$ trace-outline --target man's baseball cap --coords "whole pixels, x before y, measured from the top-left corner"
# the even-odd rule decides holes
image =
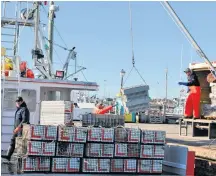
[[[18,98],[17,96],[16,102],[22,102],[23,100],[23,98],[19,96]]]
[[[186,73],[191,72],[190,68],[187,68],[187,70],[186,68],[184,72]]]

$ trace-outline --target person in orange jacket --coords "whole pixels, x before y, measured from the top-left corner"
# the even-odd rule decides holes
[[[200,118],[200,104],[201,92],[200,83],[196,74],[188,68],[184,71],[186,73],[188,78],[188,82],[180,82],[177,84],[187,86],[189,87],[189,94],[186,100],[185,107],[184,117],[187,118],[192,118],[196,119]]]
[[[15,148],[15,141],[16,137],[21,137],[22,135],[22,128],[24,123],[29,124],[29,121],[30,113],[25,102],[24,101],[22,97],[18,97],[16,100],[16,105],[17,109],[15,113],[15,121],[13,135],[11,139],[11,141],[10,146],[8,150],[7,155],[2,155],[1,157],[10,161],[10,160]]]

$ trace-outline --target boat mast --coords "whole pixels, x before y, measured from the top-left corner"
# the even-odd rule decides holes
[[[41,48],[39,38],[39,31],[41,35],[40,22],[40,9],[41,2],[38,1],[34,2],[34,4],[35,8],[33,9],[35,10],[34,15],[35,24],[34,25],[35,32],[34,41],[34,49],[32,51],[33,58],[34,62],[34,66],[41,72],[44,77],[44,78],[48,79],[52,79],[52,70],[51,65],[52,65],[50,61],[50,57],[45,57]],[[54,7],[53,9],[55,9]]]
[[[34,49],[37,50],[38,48],[38,42],[39,34],[38,36],[39,26],[39,2],[35,2],[35,26],[34,41]]]
[[[53,61],[53,38],[54,22],[54,16],[55,18],[54,9],[54,1],[52,1],[51,0],[49,9],[49,13],[48,17],[49,15],[48,30],[48,43],[49,41],[48,45],[49,43],[48,48],[48,58],[50,59],[51,65],[52,67]]]

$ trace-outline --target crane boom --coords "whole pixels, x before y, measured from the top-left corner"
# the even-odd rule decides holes
[[[192,45],[193,46],[200,57],[205,60],[205,62],[209,65],[210,69],[210,70],[212,73],[215,79],[216,79],[216,71],[212,64],[209,60],[208,58],[203,51],[199,46],[195,40],[189,32],[183,23],[175,12],[171,6],[167,1],[163,1],[162,3],[166,8],[169,12],[170,14],[174,19],[176,23],[182,30],[182,31],[186,36],[191,43]]]

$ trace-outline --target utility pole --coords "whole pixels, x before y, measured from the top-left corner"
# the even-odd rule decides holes
[[[54,1],[51,1],[50,4],[49,11],[49,15],[48,30],[48,42],[49,40],[48,47],[48,57],[50,60],[52,66],[53,63],[53,37],[54,23],[54,19],[55,13],[54,15],[55,10],[54,5]],[[51,76],[51,73],[50,74]]]
[[[167,98],[168,92],[167,94],[168,86],[168,68],[166,68],[165,71],[165,96],[164,109],[164,122],[166,120],[166,116],[167,102]]]
[[[106,97],[106,80],[104,80],[104,100]]]

